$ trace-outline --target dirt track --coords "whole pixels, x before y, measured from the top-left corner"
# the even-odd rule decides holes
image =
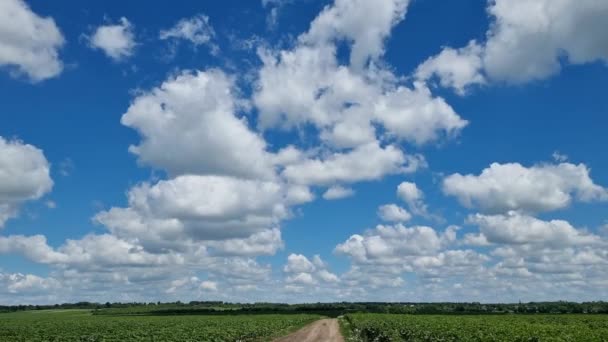
[[[274,342],[345,342],[340,332],[339,324],[337,319],[323,319],[314,322],[295,332],[287,336],[275,340]]]

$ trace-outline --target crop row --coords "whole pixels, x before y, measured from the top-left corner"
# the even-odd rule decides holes
[[[461,341],[465,342],[482,341],[524,341],[528,342],[539,341],[608,341],[608,315],[403,315],[381,314],[348,314],[341,321],[348,342],[423,341]]]
[[[177,316],[96,316],[87,311],[62,312],[32,312],[0,315],[0,341],[85,341],[89,342],[108,341],[215,341],[266,341],[285,334],[319,318],[315,315],[264,315],[230,316],[183,315]]]

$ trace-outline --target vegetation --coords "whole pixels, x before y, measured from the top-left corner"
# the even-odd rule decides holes
[[[21,341],[85,341],[89,342],[106,341],[221,341],[267,341],[275,337],[284,335],[320,318],[320,316],[303,314],[291,315],[208,316],[210,315],[156,316],[141,315],[133,316],[92,315],[89,310],[45,310],[4,314],[0,315],[0,341],[14,342]]]
[[[608,302],[573,303],[565,302],[510,304],[450,303],[324,303],[294,305],[267,303],[249,304],[201,301],[186,303],[81,303],[46,306],[0,306],[0,341],[177,341],[267,341],[286,334],[320,318],[341,316],[341,328],[347,341],[602,341],[608,342]]]
[[[229,314],[266,313],[321,313],[328,316],[335,316],[346,313],[363,312],[378,313],[413,314],[493,314],[516,313],[529,313],[564,314],[569,313],[608,314],[608,302],[586,302],[582,303],[568,302],[541,302],[502,304],[461,303],[410,303],[406,302],[396,303],[370,302],[350,303],[346,302],[334,303],[287,304],[269,303],[228,303],[220,301],[194,301],[187,303],[178,302],[168,303],[153,302],[149,303],[95,303],[85,302],[48,305],[34,305],[0,306],[0,312],[7,312],[56,309],[86,309],[95,310],[97,314],[211,314],[215,314],[223,312]]]
[[[460,315],[424,315],[358,314],[349,314],[341,319],[342,328],[347,342],[422,341],[460,341],[464,342],[473,341],[608,341],[608,316],[604,315]]]

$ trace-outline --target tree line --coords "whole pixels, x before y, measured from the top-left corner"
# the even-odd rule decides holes
[[[593,314],[608,314],[608,302],[600,301],[579,303],[562,301],[552,302],[506,303],[425,303],[403,302],[347,302],[325,303],[289,304],[275,303],[232,303],[220,301],[193,301],[185,303],[179,302],[108,302],[104,303],[86,302],[68,303],[49,305],[20,305],[0,306],[0,312],[8,312],[57,309],[88,309],[99,315],[122,314],[126,315],[133,314],[165,315],[178,314],[217,314],[296,313],[318,313],[330,316],[359,312],[405,314],[566,314],[570,313]]]

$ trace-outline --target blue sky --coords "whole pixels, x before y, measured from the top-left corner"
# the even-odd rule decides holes
[[[79,5],[33,0],[9,0],[0,6],[0,97],[3,106],[0,151],[0,303],[28,303],[72,301],[210,299],[249,301],[306,301],[379,300],[426,301],[606,300],[608,293],[608,216],[608,162],[605,157],[608,102],[604,84],[608,74],[608,42],[604,20],[608,5],[592,1],[493,1],[383,0],[373,4],[363,0],[282,0],[160,3],[142,8],[140,4],[111,1]]]

